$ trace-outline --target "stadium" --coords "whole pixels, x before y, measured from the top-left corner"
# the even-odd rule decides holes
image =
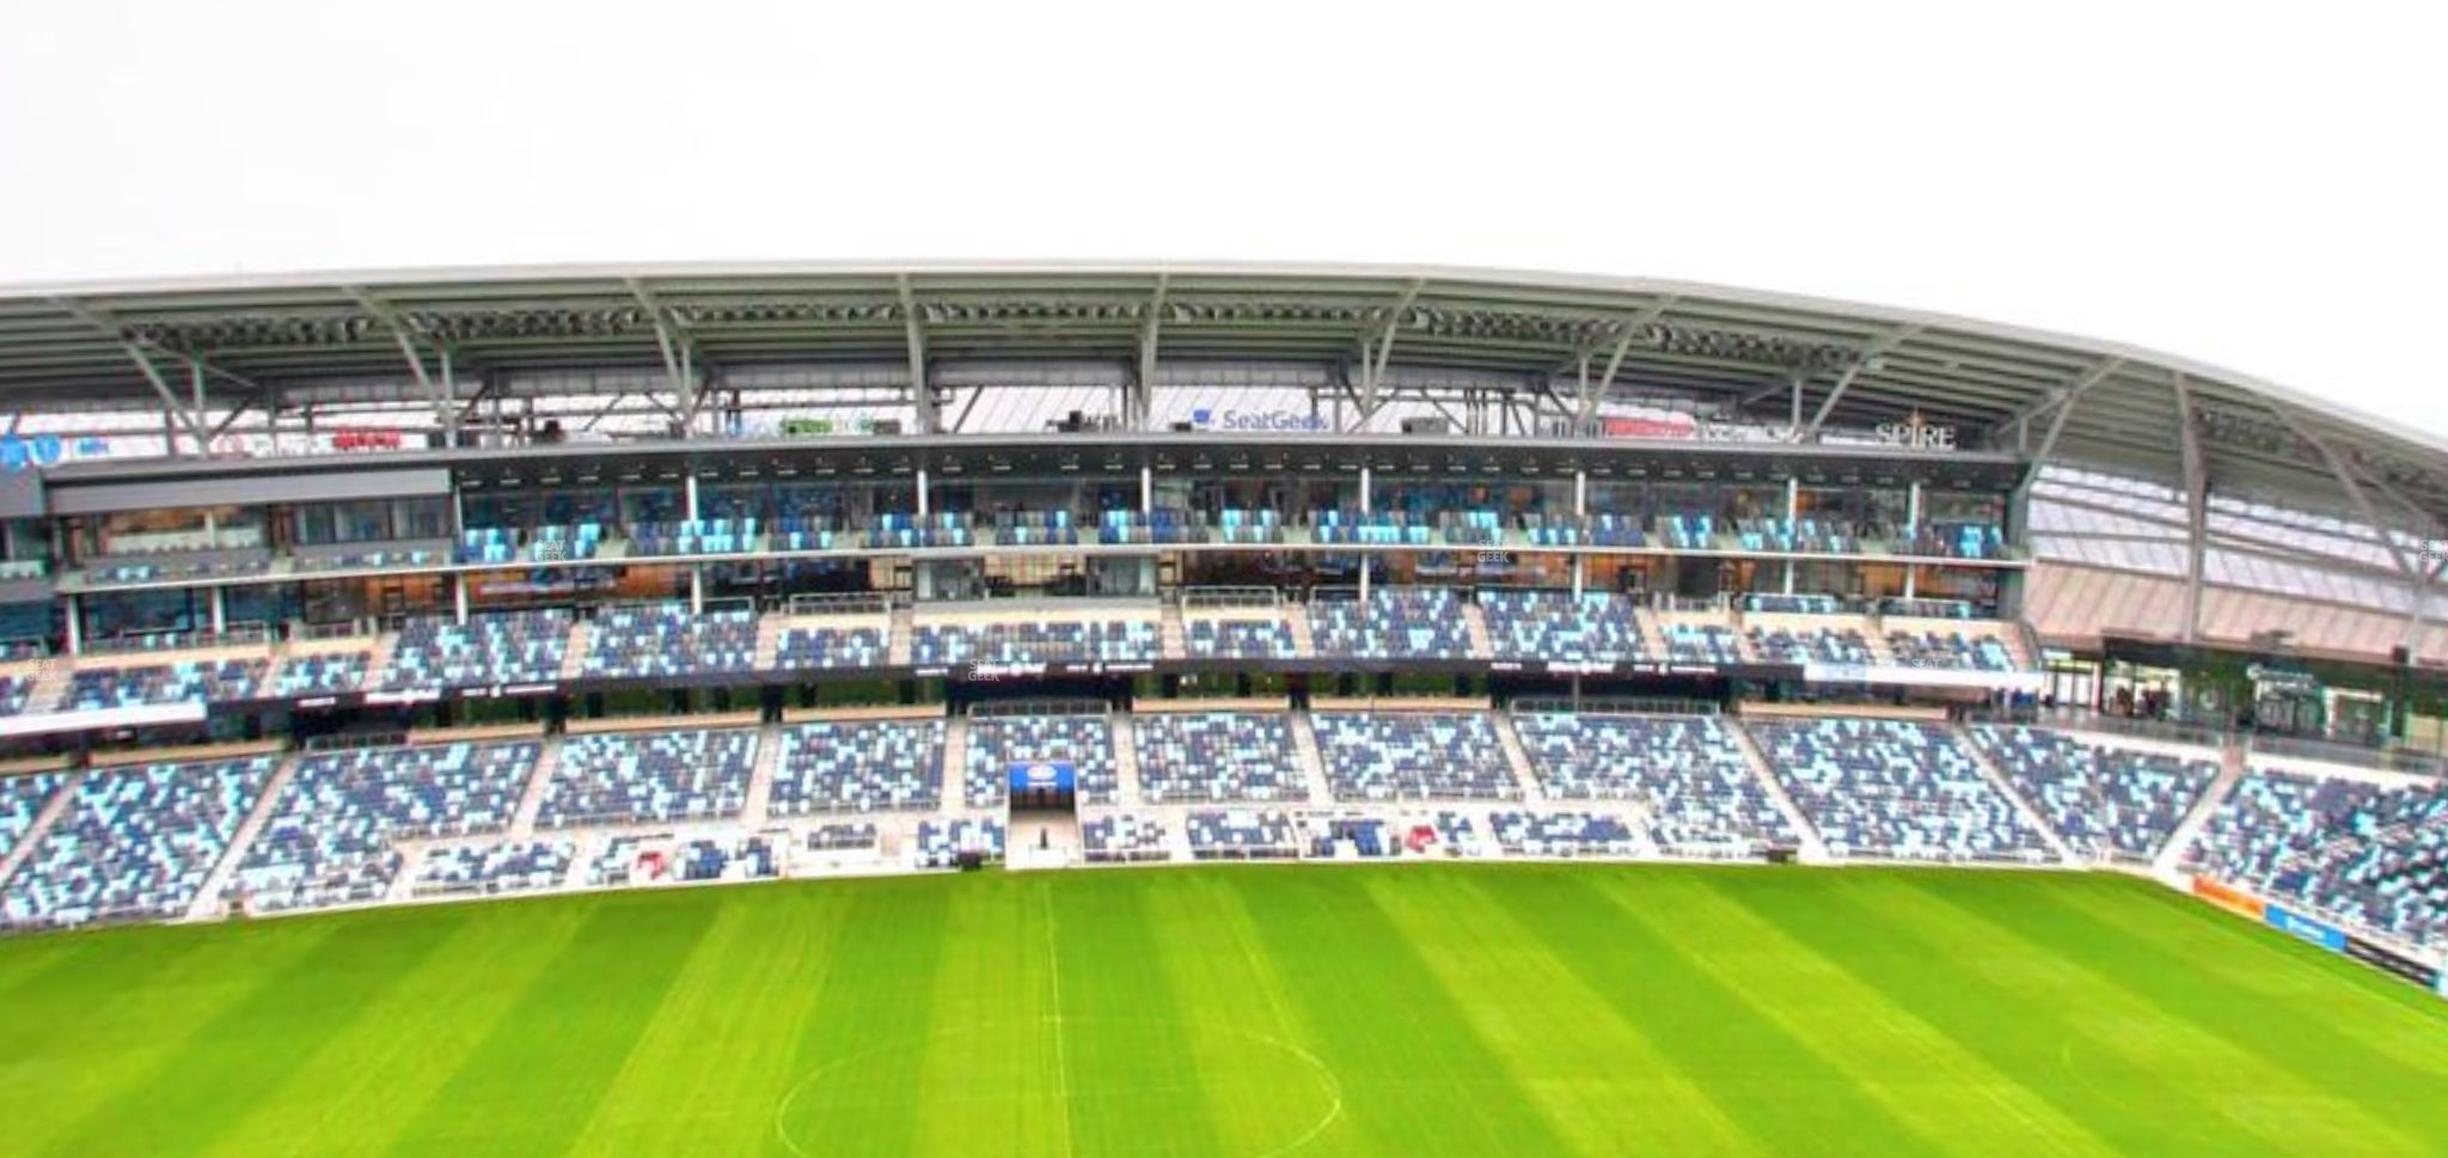
[[[1960,317],[1679,282],[1452,268],[1086,264],[664,265],[399,271],[0,288],[0,1012],[5,1149],[21,1153],[812,1154],[2438,1153],[2448,1135],[2448,633],[2439,630],[2448,444],[2301,391],[2158,351]]]

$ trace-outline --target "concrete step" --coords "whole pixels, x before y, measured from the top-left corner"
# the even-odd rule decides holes
[[[2163,877],[2171,877],[2180,870],[2185,857],[2201,830],[2231,793],[2247,770],[2244,747],[2240,744],[2230,743],[2221,749],[2221,772],[2185,815],[2152,862],[2153,874]]]
[[[1305,606],[1287,604],[1280,611],[1285,617],[1293,643],[1295,657],[1312,658],[1316,653],[1310,621]]]
[[[781,728],[778,724],[764,724],[758,731],[756,754],[740,817],[742,824],[753,829],[761,827],[767,822],[773,781],[783,747]]]
[[[212,920],[228,914],[228,898],[224,895],[246,853],[259,835],[285,793],[304,757],[303,751],[292,751],[280,759],[272,775],[236,831],[220,859],[201,885],[186,915],[188,920]]]
[[[910,607],[902,606],[893,609],[890,618],[887,641],[887,657],[889,666],[906,666],[910,665],[914,636],[914,617]]]
[[[778,614],[770,614],[759,617],[753,664],[754,669],[760,671],[774,670],[777,665],[778,646],[785,624],[785,617]]]
[[[547,736],[542,739],[538,757],[508,831],[508,835],[522,838],[534,835],[536,818],[560,761],[563,737]]]
[[[1134,732],[1129,714],[1116,713],[1110,717],[1118,787],[1116,804],[1136,806],[1143,802]]]
[[[1465,601],[1462,606],[1464,626],[1469,656],[1480,659],[1490,659],[1495,655],[1483,608],[1474,601]]]
[[[1331,803],[1334,799],[1324,767],[1322,755],[1309,712],[1295,712],[1290,715],[1289,726],[1298,762],[1311,802],[1320,804]]]
[[[941,799],[947,812],[961,812],[968,808],[965,791],[965,772],[968,737],[968,722],[966,716],[955,714],[948,718],[945,731],[942,765]]]
[[[1179,604],[1168,601],[1162,605],[1160,620],[1160,655],[1169,660],[1182,660],[1187,658],[1185,629]]]
[[[573,624],[567,639],[564,659],[559,674],[561,681],[572,681],[583,677],[585,672],[591,625],[581,622]]]
[[[2069,866],[2080,866],[2083,862],[2067,844],[2045,813],[2024,796],[2001,767],[1994,763],[1966,728],[1958,726],[1949,730],[1954,739],[1970,758],[1983,777],[2013,806],[2024,821],[2039,833],[2060,861]]]
[[[1537,802],[1546,798],[1526,750],[1519,737],[1509,712],[1491,711],[1492,725],[1523,800]]]
[[[1824,839],[1789,795],[1772,771],[1766,754],[1745,726],[1738,720],[1728,717],[1720,720],[1771,801],[1784,815],[1800,836],[1802,858],[1811,863],[1826,863],[1829,857]]]
[[[28,859],[46,834],[69,809],[86,773],[73,771],[67,774],[38,811],[33,823],[4,857],[0,857],[0,883],[4,883],[23,862]]]

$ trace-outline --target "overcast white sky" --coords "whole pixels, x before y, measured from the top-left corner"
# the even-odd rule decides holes
[[[0,0],[0,283],[248,270],[626,259],[986,257],[1313,259],[1468,264],[1682,278],[1927,308],[2135,342],[2243,370],[2448,434],[2448,384],[2437,356],[2448,256],[2448,20],[2438,6],[2030,3],[2018,17],[1973,3],[1387,4],[1220,2],[1163,12],[1156,4],[624,3]]]

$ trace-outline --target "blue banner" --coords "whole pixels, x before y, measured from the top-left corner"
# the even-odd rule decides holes
[[[1075,789],[1075,767],[1070,761],[1035,761],[1010,764],[1008,768],[1010,792],[1019,793],[1034,790],[1053,790],[1069,792]]]
[[[2291,935],[2339,953],[2347,952],[2347,938],[2343,932],[2321,921],[2296,913],[2277,904],[2266,904],[2264,916],[2268,924]]]

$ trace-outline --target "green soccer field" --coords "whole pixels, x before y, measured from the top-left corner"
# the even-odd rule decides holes
[[[2448,1149],[2448,1003],[2154,887],[2125,879],[2057,874],[1566,866],[1228,868],[953,876],[652,892],[402,909],[234,926],[138,929],[0,942],[0,1152],[12,1154],[998,1154],[2253,1153],[2437,1153]]]

